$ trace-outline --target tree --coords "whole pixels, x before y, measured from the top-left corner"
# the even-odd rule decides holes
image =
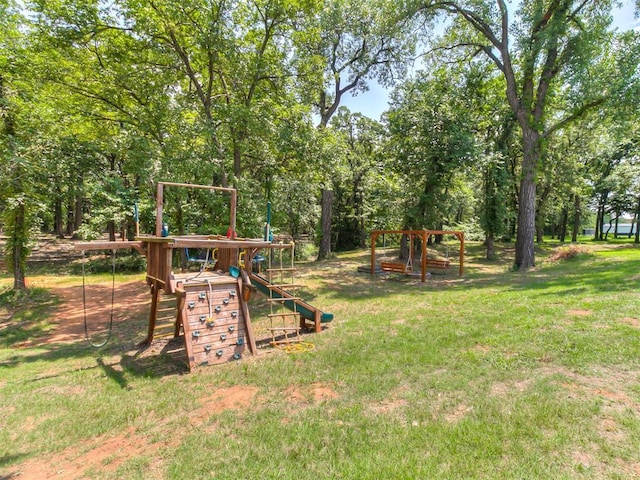
[[[404,220],[404,228],[442,229],[445,224],[454,224],[458,209],[449,201],[456,176],[464,174],[464,167],[468,166],[476,154],[473,114],[468,107],[468,91],[462,77],[454,75],[447,68],[433,69],[430,74],[424,73],[414,81],[405,83],[392,96],[392,105],[387,114],[389,134],[388,153],[393,162],[393,168],[404,176],[406,187],[405,198],[408,204]]]
[[[342,136],[345,152],[342,156],[342,161],[334,171],[333,187],[336,197],[335,205],[334,234],[336,249],[343,250],[366,248],[367,230],[371,229],[371,222],[374,212],[380,212],[371,201],[380,197],[373,192],[374,186],[379,185],[381,181],[380,176],[391,175],[391,172],[385,172],[384,165],[381,160],[381,151],[385,132],[381,124],[358,113],[353,114],[345,107],[341,107],[330,123],[332,128]]]
[[[321,130],[327,126],[347,93],[355,94],[367,90],[367,81],[376,80],[388,87],[393,83],[393,79],[404,75],[407,65],[406,58],[413,50],[413,38],[412,19],[398,17],[396,3],[383,0],[367,2],[360,0],[329,0],[314,14],[301,19],[297,25],[296,46],[296,65],[309,93],[304,97],[316,107],[319,118],[318,126]],[[327,258],[331,251],[331,218],[334,196],[326,181],[322,190],[321,239],[318,259]],[[331,172],[327,172],[327,178],[331,177]]]
[[[19,132],[18,104],[17,91],[20,83],[14,79],[20,76],[20,66],[17,60],[24,51],[23,40],[18,29],[20,18],[13,2],[4,1],[0,3],[0,172],[2,172],[0,184],[0,207],[4,208],[2,218],[7,239],[5,249],[6,263],[13,276],[13,289],[22,290],[26,288],[25,274],[30,236],[30,216],[28,194],[29,183],[27,179],[29,171],[24,155],[22,141]]]
[[[509,5],[505,0],[497,0],[495,4],[479,0],[455,1],[431,1],[417,3],[417,10],[430,15],[434,12],[444,12],[451,16],[452,21],[445,35],[445,46],[458,49],[471,57],[480,54],[486,55],[504,77],[506,84],[505,97],[519,125],[523,155],[520,171],[517,239],[514,267],[523,270],[535,265],[534,241],[535,237],[536,178],[541,162],[545,161],[546,141],[553,133],[605,102],[609,91],[593,88],[595,82],[589,82],[591,61],[599,55],[603,46],[609,44],[613,36],[609,29],[611,19],[609,14],[614,2],[610,0],[533,0],[523,2],[517,12],[516,21],[511,21]],[[565,98],[561,108],[553,108],[559,97]]]

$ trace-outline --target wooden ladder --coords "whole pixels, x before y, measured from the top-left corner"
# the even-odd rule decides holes
[[[271,250],[269,256],[269,264],[267,269],[268,279],[270,313],[268,315],[273,346],[288,345],[301,341],[300,332],[300,314],[297,310],[296,300],[301,300],[297,295],[297,289],[302,286],[295,283],[294,248],[294,242],[277,250],[278,259],[275,266],[273,259],[275,252]],[[290,261],[286,262],[283,257],[285,250],[290,252]],[[292,311],[287,310],[286,302],[292,302]]]

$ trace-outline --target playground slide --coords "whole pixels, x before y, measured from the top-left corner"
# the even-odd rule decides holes
[[[320,312],[320,323],[327,323],[332,321],[334,316],[330,313],[321,312],[316,308],[299,299],[295,300],[287,301],[282,302],[288,309],[293,310],[295,301],[296,310],[304,318],[311,321],[314,321],[316,312]],[[271,295],[269,294],[272,289],[274,298],[286,298],[295,297],[292,294],[280,288],[276,287],[269,288],[270,282],[263,277],[255,273],[251,273],[250,277],[253,284],[260,292],[267,296]]]

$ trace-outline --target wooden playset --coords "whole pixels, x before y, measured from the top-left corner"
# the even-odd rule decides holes
[[[146,281],[150,288],[152,296],[147,335],[143,343],[150,344],[155,335],[159,306],[163,296],[176,296],[177,302],[173,336],[177,337],[183,332],[190,371],[198,366],[216,364],[240,359],[248,353],[257,355],[256,342],[252,328],[248,302],[251,292],[256,289],[266,294],[271,302],[291,311],[271,311],[273,342],[283,331],[286,342],[299,340],[299,330],[311,323],[316,332],[320,332],[322,323],[330,322],[334,316],[309,305],[297,296],[295,291],[299,286],[294,283],[293,244],[276,243],[266,239],[249,239],[236,237],[237,190],[231,188],[164,182],[157,184],[155,235],[138,235],[134,241],[99,242],[85,242],[75,245],[78,250],[101,250],[134,248],[145,255],[147,260]],[[228,236],[204,235],[169,236],[163,220],[163,191],[166,186],[204,189],[231,194]],[[175,249],[203,249],[216,252],[215,266],[210,270],[203,268],[196,272],[177,273],[172,270]],[[273,251],[290,249],[291,265],[268,266],[268,279],[253,271],[254,259],[265,248],[270,259]],[[284,273],[288,275],[289,281],[282,281]],[[282,320],[278,325],[276,319]]]
[[[439,230],[374,230],[371,234],[371,261],[370,270],[372,278],[378,270],[407,274],[412,274],[415,272],[414,265],[414,241],[419,240],[420,242],[421,253],[419,261],[420,267],[419,271],[422,283],[426,281],[428,269],[446,269],[450,268],[450,260],[447,258],[443,259],[431,258],[428,257],[427,246],[429,239],[432,235],[453,235],[460,241],[459,256],[459,276],[462,276],[464,271],[464,232],[459,231]],[[386,259],[381,259],[378,263],[376,255],[376,245],[377,239],[381,235],[404,235],[408,238],[409,254],[406,262],[400,262]]]

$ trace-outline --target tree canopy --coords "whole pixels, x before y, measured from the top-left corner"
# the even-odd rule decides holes
[[[534,244],[548,234],[576,239],[583,229],[593,227],[599,240],[607,223],[626,218],[637,226],[640,204],[637,181],[640,39],[637,31],[616,31],[611,22],[615,0],[528,0],[515,4],[503,0],[415,1],[402,2],[347,0],[167,0],[117,0],[108,3],[85,0],[34,1],[22,4],[1,0],[0,5],[0,219],[7,241],[6,254],[18,288],[24,285],[25,260],[35,231],[92,238],[107,232],[111,238],[133,236],[133,205],[139,205],[143,230],[149,231],[154,221],[154,183],[160,180],[235,186],[240,192],[239,228],[244,235],[261,235],[267,201],[273,202],[275,232],[322,242],[320,252],[364,247],[372,228],[461,228],[486,244],[489,259],[494,241],[516,239],[515,268],[525,270],[535,264]],[[168,216],[175,232],[226,231],[224,199],[181,191],[168,193]],[[391,91],[391,103],[379,122],[344,108],[345,95],[363,93],[374,80]]]

